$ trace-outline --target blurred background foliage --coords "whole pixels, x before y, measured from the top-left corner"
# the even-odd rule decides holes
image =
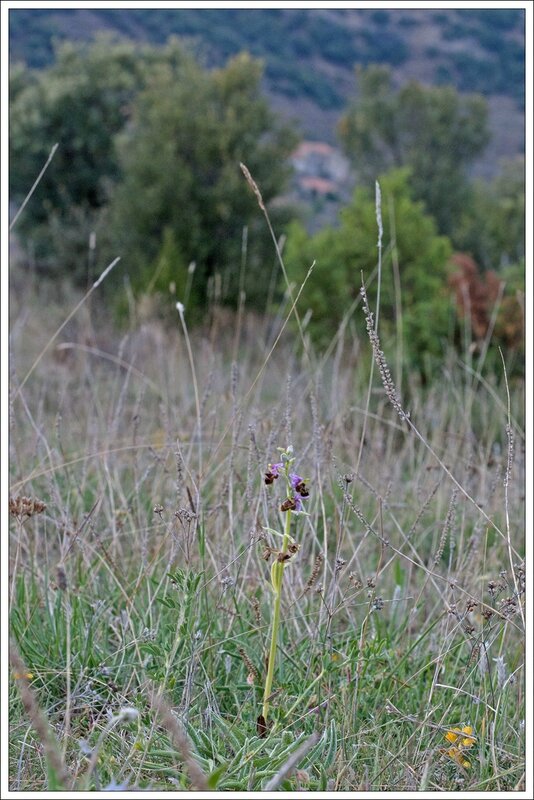
[[[395,169],[379,177],[382,196],[383,242],[382,275],[380,301],[380,325],[384,341],[397,335],[411,344],[406,354],[411,364],[421,358],[423,352],[430,356],[443,356],[450,327],[450,294],[447,289],[447,270],[452,251],[450,240],[438,234],[436,222],[425,210],[422,203],[413,199],[408,169]],[[375,192],[373,188],[357,188],[350,205],[342,211],[340,228],[326,228],[310,238],[298,222],[293,223],[289,233],[286,256],[289,271],[299,283],[314,259],[317,265],[313,280],[304,289],[303,308],[311,308],[313,331],[326,342],[335,334],[351,301],[358,300],[363,275],[372,309],[376,307],[378,283],[376,279],[378,256]],[[360,319],[360,329],[364,331],[364,320]]]
[[[522,372],[524,279],[524,160],[511,160],[492,181],[474,180],[471,168],[490,140],[487,100],[480,95],[464,95],[451,86],[425,86],[413,80],[398,87],[387,64],[356,69],[353,97],[340,118],[339,140],[352,166],[355,192],[336,222],[313,234],[307,231],[288,195],[291,176],[290,157],[298,141],[298,132],[273,111],[263,91],[265,64],[247,53],[232,54],[224,66],[207,68],[181,40],[169,38],[164,46],[116,40],[101,34],[88,43],[57,43],[53,61],[42,69],[14,63],[10,75],[10,187],[12,208],[19,207],[57,140],[60,148],[15,229],[27,263],[51,278],[69,276],[78,286],[87,286],[117,253],[123,263],[114,276],[118,317],[128,308],[122,283],[126,272],[134,297],[149,294],[163,298],[161,314],[173,307],[168,294],[185,301],[191,318],[201,321],[208,303],[236,306],[244,294],[249,307],[272,312],[286,289],[281,277],[273,282],[274,246],[257,200],[239,170],[244,161],[259,186],[276,234],[284,237],[284,256],[291,281],[299,286],[312,262],[317,266],[299,301],[303,316],[309,310],[308,334],[321,345],[328,343],[357,299],[363,273],[372,304],[376,304],[377,230],[374,180],[381,182],[384,231],[380,318],[383,341],[408,367],[426,375],[452,342],[463,347],[467,320],[473,347],[482,351],[487,334],[513,354],[516,372]],[[363,333],[362,314],[352,315],[350,324]],[[315,35],[312,29],[299,46],[305,49]]]
[[[346,153],[352,159],[359,180],[370,182],[384,169],[405,166],[411,167],[410,183],[415,199],[422,200],[444,234],[452,235],[460,217],[469,200],[469,186],[466,173],[468,168],[489,142],[489,132],[487,124],[487,104],[482,96],[460,94],[451,87],[426,87],[412,81],[398,90],[394,89],[391,71],[383,66],[372,66],[365,70],[358,69],[359,98],[340,121],[340,134]]]

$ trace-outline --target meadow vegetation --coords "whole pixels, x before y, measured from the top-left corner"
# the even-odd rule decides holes
[[[107,46],[101,41],[87,49],[64,48],[58,63],[43,75],[14,72],[12,144],[12,199],[19,204],[48,156],[51,112],[66,125],[71,149],[54,160],[18,221],[11,270],[9,440],[10,787],[19,791],[74,789],[386,791],[510,791],[524,788],[525,490],[522,174],[509,171],[487,192],[469,183],[470,204],[446,232],[419,193],[410,157],[372,183],[359,185],[338,226],[311,236],[280,204],[293,139],[257,95],[262,69],[246,55],[206,73],[176,42],[137,54],[127,45]],[[453,95],[413,88],[425,108]],[[122,260],[103,278],[105,266],[119,255]],[[454,254],[462,237],[473,249]],[[392,109],[399,98],[385,90]]]
[[[110,324],[104,283],[55,340],[21,388],[25,375],[76,299],[72,289],[13,275],[12,328],[10,599],[11,635],[22,660],[10,686],[10,780],[13,789],[133,787],[173,790],[203,783],[219,790],[255,790],[273,784],[289,790],[508,790],[520,787],[523,775],[524,625],[524,450],[522,385],[511,386],[509,410],[504,372],[485,375],[451,351],[445,353],[438,377],[424,391],[410,372],[409,419],[397,415],[385,393],[378,368],[370,376],[370,343],[343,326],[324,352],[282,329],[288,306],[276,318],[212,307],[206,325],[187,336],[187,313],[170,328],[132,301],[130,327],[120,337]],[[258,735],[269,638],[272,597],[269,562],[280,548],[280,499],[263,477],[287,445],[293,445],[298,472],[307,478],[306,515],[294,515],[291,532],[300,550],[285,570],[280,635],[267,737]],[[50,723],[62,771],[54,770],[28,703],[20,700],[26,688]],[[304,741],[305,747],[287,778],[283,769]]]

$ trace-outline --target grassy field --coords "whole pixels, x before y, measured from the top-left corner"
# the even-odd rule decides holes
[[[10,688],[10,786],[12,790],[144,788],[173,791],[207,787],[221,791],[508,791],[524,789],[524,448],[523,385],[506,385],[505,375],[478,375],[476,357],[445,354],[436,381],[422,389],[411,375],[403,375],[400,415],[386,395],[369,341],[357,340],[348,324],[324,355],[286,330],[277,338],[288,309],[271,319],[213,309],[203,331],[188,332],[177,312],[175,326],[159,323],[157,311],[132,302],[129,330],[117,333],[108,318],[104,283],[52,342],[51,338],[80,298],[67,287],[52,286],[15,273],[12,277],[10,439],[10,602],[12,677]],[[307,479],[306,514],[291,514],[291,534],[300,548],[283,572],[280,634],[266,736],[259,731],[273,603],[270,572],[283,526],[281,481],[266,486],[263,474],[289,444],[294,448],[295,470]],[[45,343],[51,345],[30,372]]]

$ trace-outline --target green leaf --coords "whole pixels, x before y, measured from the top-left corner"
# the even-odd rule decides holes
[[[405,582],[405,571],[401,565],[399,558],[394,561],[394,571],[393,569],[394,575],[395,583],[403,589]]]
[[[228,768],[228,762],[225,762],[212,771],[208,777],[207,781],[209,789],[216,789],[217,786],[221,778],[226,772]]]

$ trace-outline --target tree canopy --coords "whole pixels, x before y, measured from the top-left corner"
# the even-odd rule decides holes
[[[383,238],[383,254],[380,311],[380,326],[386,342],[390,336],[404,341],[406,362],[423,369],[422,358],[442,355],[445,341],[449,333],[450,304],[447,283],[448,262],[452,251],[449,240],[437,233],[435,222],[425,211],[422,203],[412,200],[408,170],[394,170],[380,178],[382,198]],[[339,227],[325,228],[313,237],[308,236],[300,224],[292,225],[285,250],[286,263],[292,280],[301,281],[312,261],[316,261],[315,269],[302,294],[300,305],[303,311],[311,309],[314,333],[325,342],[334,335],[343,317],[359,294],[362,272],[371,304],[375,308],[377,293],[377,241],[378,235],[374,183],[356,189],[352,203],[343,210]],[[360,328],[364,332],[364,321],[361,317]]]
[[[165,63],[137,100],[130,124],[118,140],[119,161],[123,178],[112,200],[110,213],[116,246],[139,275],[151,273],[160,260],[162,244],[169,253],[170,240],[174,238],[177,262],[174,277],[164,269],[159,282],[168,282],[169,277],[183,284],[184,269],[192,261],[196,262],[195,283],[205,286],[217,272],[221,275],[227,294],[235,293],[241,267],[243,228],[248,227],[248,247],[246,255],[246,290],[249,297],[264,284],[265,259],[272,263],[272,243],[266,238],[265,227],[256,199],[244,180],[239,163],[245,162],[261,189],[264,201],[268,203],[279,194],[288,176],[288,157],[297,140],[294,134],[277,122],[260,92],[262,66],[245,53],[229,61],[225,68],[209,72],[201,69],[191,58],[175,69]]]
[[[240,160],[246,163],[260,186],[266,203],[281,193],[289,173],[287,157],[296,142],[296,135],[279,123],[260,90],[263,64],[242,53],[222,68],[208,72],[179,41],[170,39],[165,47],[139,46],[101,36],[93,43],[78,47],[67,43],[59,46],[54,66],[37,73],[18,66],[12,73],[10,129],[10,185],[12,201],[21,202],[45,162],[54,143],[60,143],[56,155],[17,226],[22,239],[33,252],[38,266],[86,281],[89,233],[96,232],[97,252],[104,258],[121,254],[124,267],[132,272],[134,286],[152,272],[164,248],[164,263],[171,249],[182,264],[197,262],[196,283],[204,282],[219,269],[233,275],[239,268],[243,228],[249,226],[247,260],[251,293],[260,282],[265,239],[253,226],[260,217],[257,204],[239,169]],[[160,280],[171,278],[172,266],[160,269]]]
[[[10,129],[10,186],[12,201],[20,202],[33,184],[55,143],[59,145],[54,159],[20,221],[20,231],[31,238],[35,257],[40,264],[51,266],[54,260],[65,260],[63,267],[82,275],[79,260],[84,261],[89,233],[98,224],[99,212],[108,201],[119,172],[113,138],[127,122],[134,97],[143,82],[143,74],[149,55],[148,49],[139,51],[130,43],[113,43],[108,36],[101,36],[90,46],[77,46],[66,42],[57,49],[57,61],[47,70],[36,72],[23,69],[20,65],[14,70],[11,85]]]
[[[461,95],[451,86],[427,87],[413,81],[396,90],[390,69],[378,65],[357,71],[358,97],[341,120],[339,131],[342,142],[360,180],[371,180],[391,168],[408,166],[411,172],[410,181],[414,198],[424,202],[427,210],[436,219],[440,233],[451,235],[460,218],[469,196],[468,169],[474,160],[485,148],[489,140],[487,102],[478,95]]]

